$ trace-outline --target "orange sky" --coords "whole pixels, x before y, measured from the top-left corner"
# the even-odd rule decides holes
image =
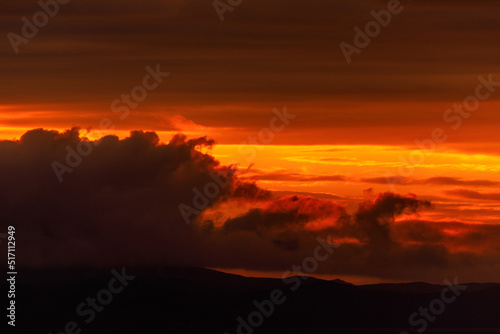
[[[210,3],[193,0],[148,0],[138,9],[129,3],[114,0],[104,3],[95,1],[71,2],[16,55],[6,38],[1,45],[0,140],[17,140],[28,130],[38,128],[62,131],[79,126],[81,136],[95,140],[112,133],[124,139],[133,130],[155,131],[164,144],[181,131],[190,138],[206,136],[215,140],[217,145],[207,151],[224,164],[238,163],[238,175],[242,180],[253,181],[260,187],[283,195],[296,193],[334,201],[343,205],[350,214],[356,212],[359,203],[385,192],[417,195],[419,199],[432,201],[433,206],[413,216],[397,218],[396,223],[408,221],[432,222],[444,235],[455,236],[473,229],[472,225],[498,225],[500,221],[499,201],[500,165],[498,126],[500,101],[497,38],[500,28],[498,10],[484,10],[492,1],[459,1],[450,9],[448,1],[419,1],[404,4],[405,10],[347,65],[338,45],[342,42],[352,43],[354,26],[361,26],[370,20],[370,9],[383,9],[385,2],[353,1],[318,1],[312,4],[298,1],[246,2],[220,22]],[[113,108],[113,102],[143,83],[149,67],[157,66],[171,74],[125,115]],[[8,31],[20,32],[20,18],[38,10],[35,2],[19,1],[0,11]],[[292,115],[283,130],[273,132],[271,140],[264,142],[258,137],[284,107]],[[477,92],[480,85],[487,95],[472,112],[461,114],[449,110]],[[477,248],[448,240],[446,246],[452,252],[464,250],[484,254],[492,240]],[[431,140],[438,128],[442,141],[433,141],[433,152],[419,150],[418,142]],[[108,119],[113,130],[99,130],[102,119]],[[484,81],[489,77],[494,83],[486,88]],[[420,157],[421,161],[405,163]],[[441,14],[451,10],[453,15]]]

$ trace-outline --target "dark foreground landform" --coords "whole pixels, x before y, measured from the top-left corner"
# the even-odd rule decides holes
[[[270,333],[399,333],[406,331],[413,333],[423,329],[428,333],[500,333],[500,283],[467,283],[454,288],[448,286],[423,283],[383,284],[356,286],[338,280],[330,281],[295,276],[284,283],[281,279],[250,278],[199,268],[138,268],[128,267],[111,272],[107,270],[85,269],[18,270],[15,297],[15,327],[9,326],[6,307],[1,328],[2,333],[131,333]],[[7,293],[9,285],[2,282],[0,288]]]

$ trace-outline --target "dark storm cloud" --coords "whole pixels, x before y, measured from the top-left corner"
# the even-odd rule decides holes
[[[493,250],[498,249],[497,240],[500,235],[500,225],[492,224],[470,224],[462,222],[451,221],[438,223],[430,221],[418,220],[409,220],[400,222],[393,227],[395,237],[403,239],[411,242],[431,244],[445,244],[455,248],[468,248],[478,250]]]
[[[94,146],[91,153],[69,173],[63,175],[64,181],[60,183],[51,165],[56,161],[66,165],[69,147],[76,151],[80,143],[86,143],[79,136],[77,128],[62,133],[38,129],[26,133],[19,142],[5,141],[0,142],[0,162],[1,206],[4,217],[3,224],[11,224],[18,227],[26,242],[26,248],[20,247],[20,262],[32,265],[95,263],[129,260],[136,263],[144,254],[148,254],[145,262],[172,259],[173,252],[164,249],[163,242],[171,243],[169,247],[183,247],[178,242],[186,242],[191,236],[191,228],[184,223],[178,209],[178,203],[192,203],[193,189],[213,181],[208,173],[228,171],[226,167],[222,167],[210,156],[198,152],[194,148],[213,145],[213,141],[205,138],[187,140],[181,135],[177,135],[167,144],[160,144],[156,133],[138,131],[132,132],[129,138],[121,140],[114,136],[104,137],[99,145]],[[220,199],[242,186],[235,182],[220,191]],[[238,196],[251,196],[256,192],[238,190]],[[209,201],[209,207],[216,202],[217,198]],[[137,252],[142,247],[145,251],[139,256]]]
[[[308,223],[320,219],[330,218],[334,221],[345,214],[345,208],[341,205],[312,197],[292,195],[282,197],[271,202],[265,208],[253,209],[245,214],[228,220],[224,224],[224,231],[231,232],[244,230],[260,232],[262,230],[268,230],[276,228],[288,230],[293,230],[297,227],[302,228]]]
[[[430,202],[417,200],[416,196],[410,197],[405,197],[390,193],[386,193],[378,196],[374,203],[367,202],[360,205],[358,211],[354,217],[356,223],[354,226],[365,235],[361,235],[361,240],[368,239],[367,245],[376,250],[389,248],[393,242],[390,232],[390,224],[398,215],[415,213],[420,208],[430,206]]]
[[[316,238],[330,236],[342,244],[328,262],[318,269],[318,273],[368,275],[390,278],[439,280],[446,275],[443,268],[473,278],[488,273],[490,279],[495,280],[488,268],[497,260],[499,248],[473,249],[474,245],[492,245],[499,231],[486,226],[456,225],[457,234],[449,235],[445,230],[454,228],[449,224],[440,228],[433,222],[400,223],[396,220],[429,208],[430,204],[411,195],[404,196],[391,193],[380,194],[374,200],[365,200],[353,214],[347,213],[344,205],[331,200],[299,195],[272,197],[271,193],[233,175],[230,180],[190,224],[186,224],[178,209],[180,203],[193,204],[194,188],[203,190],[205,185],[213,181],[212,172],[227,173],[231,169],[220,165],[213,157],[196,149],[215,144],[208,138],[188,140],[182,135],[175,135],[168,144],[160,143],[155,133],[138,131],[121,140],[114,136],[106,136],[60,183],[51,166],[54,160],[65,164],[69,147],[77,148],[87,142],[74,128],[63,133],[39,129],[27,132],[19,141],[0,141],[0,208],[3,218],[0,226],[14,225],[20,242],[17,248],[19,265],[40,267],[70,265],[162,264],[186,265],[255,270],[285,270],[309,256],[317,243]],[[470,250],[451,251],[461,244]],[[232,209],[242,212],[228,219]]]

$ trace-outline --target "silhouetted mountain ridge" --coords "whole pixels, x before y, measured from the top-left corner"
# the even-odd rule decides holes
[[[118,332],[122,330],[158,330],[162,332],[185,331],[198,331],[236,334],[240,318],[248,322],[249,315],[258,311],[256,304],[262,305],[277,291],[281,292],[282,303],[273,305],[272,312],[255,331],[294,329],[312,333],[321,330],[353,331],[359,333],[383,331],[389,333],[417,329],[409,323],[409,317],[421,307],[428,307],[433,300],[440,299],[445,285],[422,283],[377,284],[358,286],[339,280],[323,280],[311,277],[295,276],[284,281],[280,279],[247,277],[201,268],[175,267],[126,267],[126,274],[135,276],[121,292],[113,295],[113,300],[87,324],[84,318],[76,313],[76,308],[89,297],[94,297],[103,289],[107,288],[113,276],[109,269],[83,269],[19,270],[16,301],[19,306],[17,329],[38,329],[44,333],[62,331],[67,321],[74,321],[86,331],[101,330],[108,332]],[[500,298],[500,283],[470,283],[466,289],[432,322],[428,322],[429,330],[456,330],[468,328],[477,332],[481,329],[500,328],[497,305]],[[7,289],[6,284],[2,282],[2,288]]]

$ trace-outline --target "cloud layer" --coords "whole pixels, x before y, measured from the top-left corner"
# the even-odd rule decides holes
[[[87,0],[79,3],[72,1],[61,7],[59,12],[16,56],[6,37],[0,43],[0,69],[4,75],[0,79],[2,88],[0,122],[1,126],[28,128],[43,126],[62,129],[71,126],[96,127],[104,112],[110,114],[110,103],[139,83],[144,75],[144,67],[159,64],[172,76],[134,110],[134,116],[119,124],[121,131],[139,128],[158,131],[172,130],[169,117],[177,115],[209,128],[239,128],[246,132],[243,138],[261,128],[272,108],[288,104],[293,111],[301,114],[301,121],[277,139],[276,143],[377,143],[409,145],[417,138],[427,136],[434,127],[449,126],[442,121],[443,112],[475,91],[477,76],[492,73],[497,67],[498,46],[494,41],[500,30],[498,12],[486,10],[494,1],[402,1],[404,9],[348,66],[339,47],[340,42],[352,43],[355,35],[354,27],[362,27],[373,18],[369,12],[385,9],[388,1],[317,0],[311,3],[296,0],[256,1],[242,3],[221,23],[211,1],[195,0],[146,0],[138,4],[132,2]],[[473,116],[466,120],[468,131],[449,131],[448,143],[471,143],[471,151],[484,150],[492,144],[491,152],[496,153],[496,134],[498,93],[481,105],[480,117]],[[0,3],[4,34],[21,32],[23,17],[31,18],[40,8],[37,2],[23,0]],[[239,143],[242,139],[233,132],[218,132],[225,143]],[[441,16],[441,10],[451,10],[453,15]]]

